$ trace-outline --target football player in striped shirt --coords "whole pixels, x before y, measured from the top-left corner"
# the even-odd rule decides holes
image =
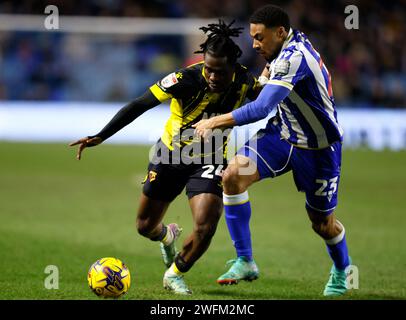
[[[249,223],[251,211],[247,188],[252,184],[264,178],[274,178],[292,170],[297,190],[305,192],[306,198],[305,207],[314,231],[324,240],[333,263],[329,279],[324,291],[324,296],[341,295],[347,291],[346,270],[350,263],[343,224],[338,221],[334,213],[337,203],[337,195],[341,169],[341,150],[343,131],[339,124],[333,95],[330,75],[320,55],[314,48],[305,34],[291,28],[288,15],[279,7],[268,5],[257,10],[250,18],[250,33],[253,40],[253,48],[270,63],[268,79],[262,79],[266,84],[257,99],[230,113],[201,121],[194,126],[198,135],[205,137],[209,135],[210,130],[218,127],[248,124],[267,117],[273,109],[277,109],[276,115],[270,119],[265,129],[261,130],[241,148],[230,162],[223,176],[225,217],[237,254],[229,271],[216,280],[221,284],[232,284],[242,280],[252,280],[258,277],[258,269],[253,259]]]

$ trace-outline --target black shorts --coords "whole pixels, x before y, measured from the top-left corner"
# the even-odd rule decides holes
[[[170,202],[174,200],[182,191],[186,186],[186,193],[189,199],[198,194],[205,193],[211,193],[222,197],[222,180],[220,175],[221,171],[225,169],[226,165],[226,160],[223,164],[218,165],[206,164],[160,164],[149,163],[148,169],[148,173],[143,183],[143,193],[150,198]]]

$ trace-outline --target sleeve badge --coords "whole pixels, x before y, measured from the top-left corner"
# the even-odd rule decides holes
[[[280,60],[276,62],[274,66],[274,72],[275,76],[283,76],[288,74],[290,66],[290,62],[287,60]]]
[[[176,74],[177,73],[171,73],[161,80],[160,84],[161,86],[162,87],[166,89],[171,87],[179,82],[177,77]]]

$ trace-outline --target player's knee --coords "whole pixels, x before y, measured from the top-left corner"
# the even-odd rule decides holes
[[[324,239],[329,239],[334,233],[335,228],[334,227],[335,223],[335,219],[333,214],[327,215],[327,216],[321,213],[311,210],[307,208],[308,215],[312,223],[312,229],[319,235]]]
[[[319,235],[323,238],[327,238],[326,237],[328,233],[328,225],[326,223],[318,222],[312,222],[312,229]]]
[[[234,166],[228,166],[224,172],[223,173],[222,179],[223,185],[228,185],[226,186],[236,183],[234,182],[238,182],[238,168],[237,168]]]
[[[246,188],[244,182],[242,178],[239,174],[239,169],[236,165],[232,165],[228,167],[227,168],[223,174],[222,180],[225,193],[230,194],[234,194],[243,192]]]
[[[319,235],[324,239],[329,239],[335,236],[335,223],[333,219],[325,218],[327,219],[324,219],[312,220],[312,229]]]

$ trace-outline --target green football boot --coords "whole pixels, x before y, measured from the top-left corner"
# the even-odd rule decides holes
[[[175,244],[176,240],[180,235],[183,229],[179,227],[176,223],[172,223],[167,225],[167,232],[171,232],[173,236],[173,238],[172,242],[168,245],[167,246],[160,242],[160,247],[163,260],[163,261],[167,268],[169,268],[174,261],[175,257],[178,252]]]
[[[236,259],[231,260],[227,262],[227,265],[233,264],[228,271],[217,279],[217,283],[221,285],[227,285],[236,284],[242,280],[249,281],[256,280],[259,276],[259,272],[258,268],[256,264],[253,260],[249,261],[246,257],[241,256]]]
[[[169,275],[165,272],[163,280],[163,284],[164,288],[175,293],[176,294],[187,295],[191,295],[192,291],[188,288],[184,280],[184,279],[183,275]]]
[[[348,290],[347,285],[347,274],[345,270],[340,270],[338,269],[333,265],[330,272],[330,277],[325,287],[323,294],[325,296],[329,296],[331,297],[336,296],[340,296],[344,295],[347,291]]]

